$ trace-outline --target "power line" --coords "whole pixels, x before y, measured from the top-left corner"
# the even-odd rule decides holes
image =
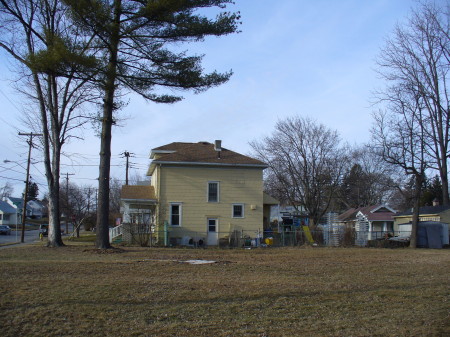
[[[60,166],[77,167],[95,167],[100,165],[98,164],[60,164]],[[121,165],[109,165],[112,167],[119,167],[123,165]]]
[[[7,180],[11,180],[23,182],[23,179],[10,178],[8,177],[0,176],[0,178],[7,179]]]

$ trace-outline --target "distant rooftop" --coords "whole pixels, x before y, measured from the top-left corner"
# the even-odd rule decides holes
[[[426,215],[439,214],[450,209],[450,205],[439,205],[437,206],[428,206],[420,207],[419,212],[420,215]],[[407,209],[409,210],[400,213],[395,216],[408,216],[412,215],[413,211],[412,209]]]

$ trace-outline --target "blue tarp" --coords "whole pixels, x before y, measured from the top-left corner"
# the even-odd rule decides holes
[[[444,244],[448,243],[448,238],[444,237],[447,235],[448,237],[448,224],[439,222],[434,222],[429,221],[425,222],[419,222],[417,230],[417,245],[418,247],[439,249],[443,248]]]

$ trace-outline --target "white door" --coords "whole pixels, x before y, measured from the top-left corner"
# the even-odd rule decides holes
[[[218,219],[212,218],[208,218],[207,221],[207,245],[210,246],[217,245],[218,243]]]

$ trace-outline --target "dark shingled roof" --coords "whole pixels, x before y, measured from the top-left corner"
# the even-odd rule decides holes
[[[437,206],[428,206],[420,207],[419,212],[420,215],[431,214],[439,214],[450,209],[450,205],[439,205]],[[395,216],[407,216],[412,215],[412,208],[408,210],[400,213]]]
[[[153,149],[152,152],[157,153],[160,157],[154,161],[156,162],[187,163],[193,163],[191,164],[200,163],[234,165],[245,165],[267,167],[265,163],[261,161],[235,152],[222,147],[220,153],[220,159],[217,152],[214,148],[214,144],[206,142],[191,143],[175,142]],[[171,151],[171,153],[164,153],[164,151]]]
[[[389,221],[393,220],[394,213],[390,211],[383,206],[379,205],[375,205],[371,206],[356,208],[352,208],[343,213],[339,215],[338,219],[343,222],[348,221],[352,221],[356,220],[356,216],[359,211],[366,216],[368,220],[373,221]]]
[[[123,187],[122,185],[121,195],[121,199],[146,200],[156,200],[155,192],[153,186],[145,185],[124,185]]]

